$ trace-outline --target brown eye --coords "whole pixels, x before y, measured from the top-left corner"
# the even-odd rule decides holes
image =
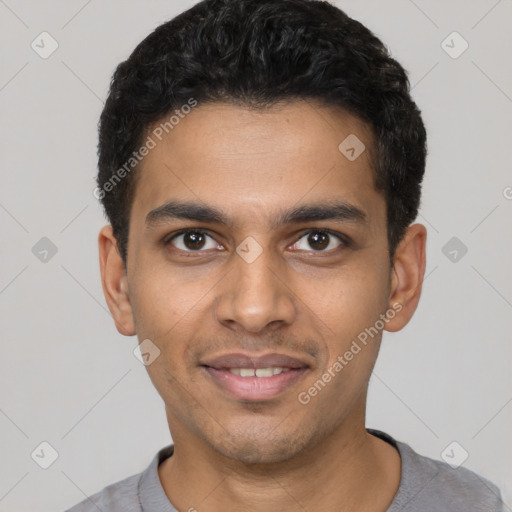
[[[301,237],[294,245],[294,249],[309,251],[313,250],[315,252],[326,252],[337,249],[339,246],[343,245],[343,240],[338,236],[325,230],[312,230]],[[302,240],[306,240],[307,243],[300,245]]]
[[[320,250],[324,250],[329,245],[330,237],[327,233],[319,232],[313,232],[308,235],[308,244],[315,249]]]
[[[186,230],[172,237],[167,243],[172,245],[178,249],[188,252],[198,252],[204,249],[214,249],[218,247],[218,245],[213,238],[206,234],[205,232],[196,230]]]

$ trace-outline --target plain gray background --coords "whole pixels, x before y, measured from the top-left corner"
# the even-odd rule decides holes
[[[159,448],[171,443],[163,405],[143,366],[132,354],[138,341],[118,334],[103,297],[98,269],[97,233],[106,220],[93,194],[96,165],[97,123],[114,69],[152,29],[195,3],[191,1],[93,0],[54,1],[0,0],[0,28],[2,35],[0,79],[1,153],[0,223],[2,231],[0,281],[2,356],[0,363],[0,511],[61,511],[107,485],[144,469]],[[429,135],[429,153],[420,217],[428,230],[426,279],[419,307],[409,326],[397,334],[386,333],[370,387],[367,426],[384,430],[423,454],[437,459],[453,441],[454,457],[470,454],[463,464],[500,485],[508,506],[512,508],[512,346],[511,339],[512,293],[511,260],[512,178],[511,167],[512,121],[512,1],[338,0],[335,4],[376,32],[409,73],[415,99],[422,111]],[[46,51],[52,44],[45,31],[59,44],[57,50],[44,60],[30,45],[44,36]],[[50,461],[51,449],[41,443],[48,442],[59,455],[47,470],[34,461]],[[49,245],[48,238],[58,252],[41,253]],[[460,56],[465,40],[470,46]]]

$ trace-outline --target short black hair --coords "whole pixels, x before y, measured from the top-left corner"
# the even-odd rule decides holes
[[[377,37],[366,27],[326,1],[306,0],[203,0],[181,14],[159,26],[138,45],[126,61],[119,64],[112,77],[109,94],[99,121],[98,168],[96,196],[101,200],[117,241],[120,253],[126,268],[130,213],[136,187],[138,150],[144,144],[150,127],[173,113],[186,112],[185,106],[216,102],[240,105],[250,108],[263,109],[284,101],[307,99],[317,100],[326,106],[340,107],[364,121],[372,130],[374,141],[371,151],[376,188],[384,193],[387,207],[387,234],[391,263],[398,244],[418,213],[426,156],[426,133],[419,109],[410,96],[410,85],[406,72]]]

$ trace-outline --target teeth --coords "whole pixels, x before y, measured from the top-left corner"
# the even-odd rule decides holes
[[[271,377],[273,374],[273,369],[271,368],[257,368],[255,372],[257,377]]]
[[[267,368],[260,368],[256,369],[250,368],[230,368],[230,372],[236,375],[243,377],[257,377],[261,378],[270,377],[290,370],[289,368],[275,367],[271,367]]]

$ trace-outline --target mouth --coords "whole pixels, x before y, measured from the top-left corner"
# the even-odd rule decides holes
[[[267,354],[260,356],[237,353],[224,355],[202,361],[200,365],[218,387],[232,397],[245,401],[258,401],[272,399],[289,389],[298,382],[310,368],[308,362],[282,354]]]

